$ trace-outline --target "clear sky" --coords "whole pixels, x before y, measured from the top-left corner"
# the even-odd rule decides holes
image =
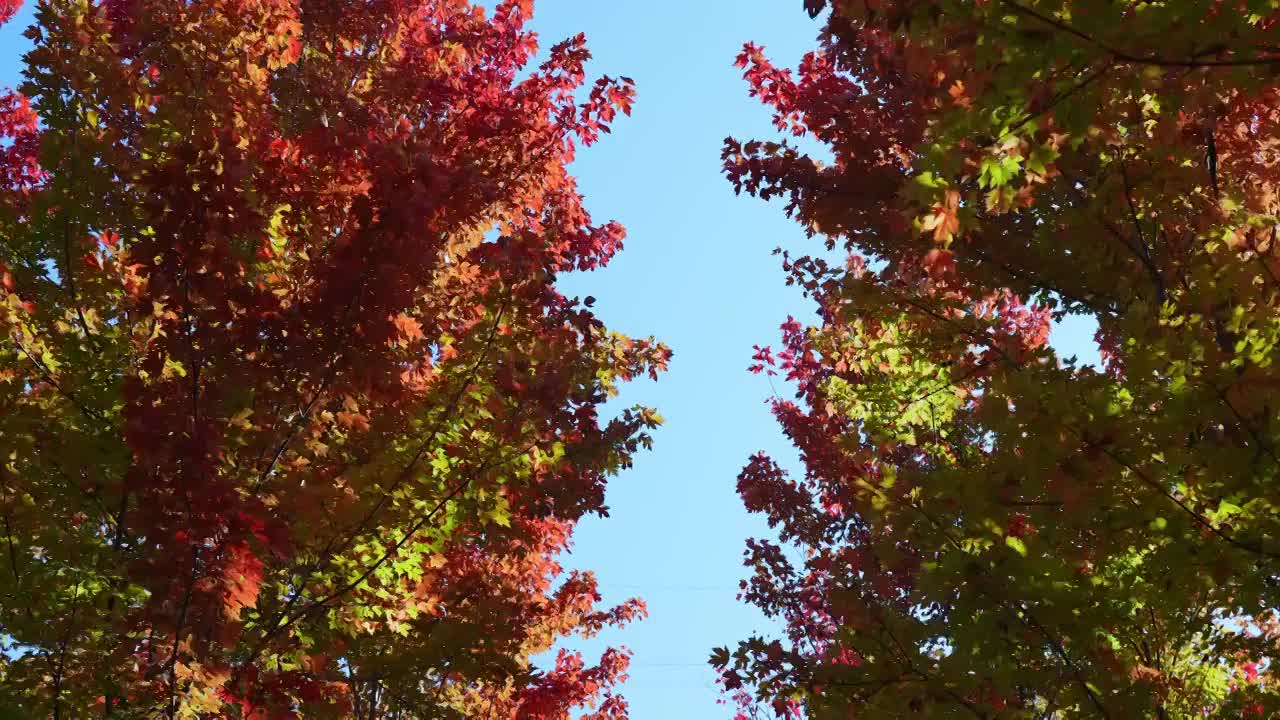
[[[625,644],[635,652],[630,680],[625,689],[634,720],[673,720],[732,717],[732,710],[715,705],[719,695],[706,660],[713,646],[731,644],[771,625],[758,613],[735,601],[745,538],[768,532],[759,521],[746,515],[735,492],[735,477],[750,454],[764,449],[794,468],[793,456],[764,405],[771,392],[767,379],[747,373],[752,344],[776,343],[777,327],[790,313],[805,322],[812,317],[808,303],[786,284],[773,247],[819,250],[782,212],[782,207],[735,195],[720,173],[719,151],[724,137],[771,137],[768,111],[748,96],[733,60],[745,40],[762,44],[773,59],[792,66],[813,43],[819,28],[794,0],[538,0],[534,25],[545,47],[581,31],[587,34],[594,57],[590,72],[634,77],[639,94],[632,118],[619,118],[612,135],[580,154],[574,169],[596,219],[618,219],[630,230],[626,248],[605,270],[564,278],[566,293],[596,296],[599,315],[614,329],[634,335],[657,335],[675,350],[672,368],[658,383],[638,382],[625,389],[621,402],[654,405],[667,419],[654,448],[612,484],[608,497],[612,517],[583,523],[567,565],[595,570],[607,602],[640,595],[649,603],[648,620],[578,646],[591,655],[607,644]],[[0,30],[0,86],[14,84],[24,43],[17,33],[29,20],[29,5],[18,19]],[[1078,323],[1054,336],[1059,345],[1082,350],[1088,330]]]
[[[749,96],[733,61],[745,40],[763,43],[774,57],[791,64],[813,45],[819,26],[806,15],[799,0],[539,0],[534,23],[546,46],[582,30],[595,57],[590,72],[633,77],[638,93],[634,114],[617,122],[612,135],[580,154],[575,170],[594,216],[621,221],[629,230],[626,248],[605,270],[565,279],[567,293],[597,296],[599,314],[612,328],[634,335],[655,334],[674,349],[670,371],[657,383],[639,382],[625,389],[621,401],[656,406],[668,422],[656,435],[655,448],[612,484],[608,497],[612,517],[583,523],[568,563],[596,571],[606,602],[642,595],[651,611],[646,621],[579,646],[590,655],[605,644],[625,644],[635,652],[626,693],[634,720],[732,717],[730,708],[715,705],[720,695],[707,659],[714,645],[731,645],[770,624],[757,611],[735,601],[746,537],[768,532],[761,522],[747,516],[735,492],[736,476],[750,454],[764,449],[781,458],[793,457],[764,403],[772,392],[767,380],[747,373],[753,344],[776,343],[779,325],[790,314],[806,320],[812,315],[801,294],[786,286],[774,247],[820,247],[784,216],[780,207],[736,195],[721,175],[719,153],[725,136],[772,136],[769,112]]]

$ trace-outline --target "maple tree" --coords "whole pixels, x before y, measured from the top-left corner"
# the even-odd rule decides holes
[[[577,147],[592,143],[633,100],[630,80],[603,78],[580,93],[588,54],[581,35],[560,44],[535,68],[530,0],[502,1],[489,13],[462,0],[39,0],[21,90],[0,96],[0,331],[0,519],[0,706],[30,717],[265,718],[626,717],[626,704],[614,690],[628,668],[626,650],[610,649],[594,663],[565,650],[543,671],[531,659],[571,635],[589,635],[644,613],[638,600],[603,608],[591,573],[563,571],[556,561],[581,516],[605,512],[603,486],[648,440],[660,417],[640,406],[604,420],[599,410],[621,381],[662,371],[670,353],[659,343],[610,333],[579,300],[556,291],[557,274],[602,266],[621,246],[622,228],[591,221],[567,167]]]
[[[752,370],[786,374],[798,395],[773,400],[773,411],[800,454],[804,476],[792,476],[766,455],[753,457],[738,479],[747,508],[766,516],[780,538],[749,543],[743,597],[786,625],[782,638],[754,637],[711,656],[743,717],[1130,718],[1269,717],[1280,711],[1277,658],[1280,557],[1277,427],[1280,256],[1277,249],[1280,115],[1280,4],[1272,0],[805,0],[811,16],[824,15],[820,46],[790,72],[749,44],[739,59],[752,93],[773,108],[780,139],[726,143],[725,170],[737,189],[786,202],[787,212],[849,260],[783,253],[788,276],[814,299],[820,319],[814,328],[787,321],[781,351],[758,347]],[[1064,357],[1047,343],[1052,321],[1073,314],[1096,320],[1101,367]]]

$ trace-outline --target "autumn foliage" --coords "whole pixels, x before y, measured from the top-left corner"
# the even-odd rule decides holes
[[[428,718],[625,719],[626,649],[588,659],[557,646],[643,615],[639,600],[603,607],[593,576],[558,565],[581,517],[605,513],[604,486],[648,441],[660,417],[643,406],[601,417],[618,384],[665,369],[667,348],[608,331],[584,304],[556,289],[561,273],[599,269],[622,247],[623,229],[591,220],[567,164],[631,108],[630,79],[586,80],[584,37],[559,43],[536,65],[531,0],[505,0],[489,11],[461,0],[39,0],[22,87],[0,95],[0,710],[36,717],[424,720]],[[782,637],[752,637],[711,657],[741,718],[1262,718],[1280,714],[1280,436],[1275,399],[1280,393],[1280,7],[1275,0],[804,0],[823,28],[817,49],[788,71],[751,44],[737,58],[751,92],[772,110],[779,138],[725,143],[724,172],[737,191],[780,202],[827,252],[781,251],[787,277],[814,301],[817,323],[784,322],[780,345],[755,347],[751,370],[783,377],[795,394],[770,404],[803,464],[798,477],[762,453],[737,478],[742,501],[778,532],[748,543],[742,598],[784,624]],[[1068,318],[1097,325],[1095,367],[1050,345],[1053,323]],[[15,15],[15,0],[0,0],[0,23]]]
[[[803,476],[793,477],[767,456],[753,457],[738,479],[744,503],[777,528],[782,542],[751,541],[744,598],[785,623],[784,638],[757,637],[712,655],[744,717],[871,718],[1230,718],[1275,716],[1280,704],[1273,668],[1280,631],[1280,506],[1277,410],[1280,283],[1280,154],[1279,8],[1267,0],[1190,0],[1160,3],[1092,0],[807,0],[808,11],[825,19],[819,47],[792,71],[773,66],[763,49],[749,45],[739,59],[752,93],[773,108],[780,139],[727,143],[724,168],[737,189],[784,202],[788,213],[849,260],[785,254],[786,269],[817,303],[818,326],[784,325],[781,349],[757,348],[754,370],[785,375],[797,394],[772,406],[803,462]],[[1047,344],[1052,321],[1068,314],[1096,320],[1099,368],[1065,357]]]
[[[621,381],[661,371],[669,354],[663,346],[610,333],[581,303],[556,291],[557,274],[599,267],[621,247],[622,228],[592,222],[565,164],[630,107],[631,81],[605,78],[579,91],[588,54],[582,36],[560,43],[537,68],[528,0],[502,2],[490,14],[462,0],[41,0],[21,92],[0,96],[0,332],[0,560],[0,707],[22,709],[23,717],[352,718],[622,718],[627,705],[613,690],[628,668],[625,650],[609,650],[596,663],[567,652],[541,671],[530,660],[568,635],[589,635],[644,613],[639,601],[603,608],[590,573],[564,573],[556,561],[579,517],[602,512],[605,479],[628,463],[660,418],[642,407],[603,420],[598,409]]]

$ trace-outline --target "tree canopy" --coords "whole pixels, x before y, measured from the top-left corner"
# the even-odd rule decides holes
[[[583,303],[556,290],[559,273],[601,267],[621,246],[622,228],[593,222],[565,165],[631,106],[631,81],[604,77],[577,96],[589,55],[581,35],[555,46],[536,68],[528,0],[500,2],[490,14],[462,0],[102,0],[39,0],[22,89],[0,97],[0,332],[0,530],[0,705],[29,717],[270,718],[625,717],[626,703],[613,690],[628,666],[627,652],[611,649],[595,662],[565,651],[543,672],[530,661],[568,635],[588,635],[644,614],[639,600],[603,608],[591,573],[564,573],[556,561],[581,516],[604,512],[604,483],[643,446],[660,417],[638,406],[609,421],[599,411],[621,381],[662,371],[670,353],[661,344],[610,333]]]
[[[645,406],[604,413],[621,383],[663,372],[671,352],[658,341],[616,334],[557,284],[564,272],[597,270],[622,248],[623,228],[591,219],[569,167],[634,101],[629,78],[588,79],[583,35],[539,53],[528,0],[296,0],[38,0],[21,88],[0,94],[0,708],[33,717],[423,720],[427,718],[624,719],[628,651],[616,647],[588,660],[561,643],[642,617],[641,600],[604,606],[593,575],[558,564],[580,518],[606,514],[605,484],[644,448],[662,418]],[[795,397],[773,397],[770,408],[802,460],[795,475],[764,453],[751,457],[737,480],[742,500],[777,532],[748,542],[742,597],[785,627],[711,654],[740,718],[1170,719],[1268,717],[1279,714],[1280,568],[1280,249],[1280,0],[804,0],[823,28],[816,49],[787,71],[750,43],[737,58],[751,93],[772,110],[777,136],[724,144],[724,171],[735,190],[778,202],[825,250],[779,249],[787,279],[813,301],[817,322],[785,321],[779,347],[757,346],[750,370],[784,377]],[[1066,356],[1049,343],[1054,323],[1071,317],[1096,325],[1097,365]],[[17,1],[0,0],[0,23],[15,15]]]
[[[791,476],[765,455],[752,458],[738,480],[743,500],[779,530],[781,542],[751,541],[744,596],[787,627],[785,639],[753,638],[712,655],[745,717],[1128,718],[1267,717],[1280,708],[1272,674],[1280,599],[1280,530],[1276,412],[1279,261],[1277,254],[1279,5],[1273,0],[1101,1],[1097,0],[807,0],[809,13],[825,17],[820,44],[793,72],[772,65],[762,49],[749,44],[739,59],[752,93],[771,107],[782,138],[726,143],[725,170],[738,190],[785,202],[787,212],[849,260],[785,253],[786,269],[817,303],[818,326],[784,325],[782,349],[758,348],[754,370],[786,375],[798,394],[772,404],[779,422],[802,456],[803,477]],[[1095,320],[1102,366],[1087,366],[1049,347],[1050,323],[1071,313]]]

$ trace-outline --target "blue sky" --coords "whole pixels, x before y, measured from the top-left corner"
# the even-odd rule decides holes
[[[658,383],[640,382],[625,388],[621,402],[654,405],[668,422],[656,435],[655,448],[612,484],[608,497],[612,517],[582,524],[569,564],[596,571],[606,602],[640,594],[649,603],[648,620],[579,647],[594,653],[605,644],[625,644],[635,652],[626,693],[635,720],[732,717],[731,708],[715,705],[720,695],[706,660],[712,647],[731,644],[771,625],[761,614],[735,601],[745,538],[768,532],[761,521],[746,515],[735,492],[736,476],[750,454],[766,449],[779,458],[793,458],[764,403],[772,393],[767,380],[747,373],[753,344],[776,343],[778,325],[790,314],[808,320],[810,307],[785,281],[773,247],[818,247],[776,207],[736,195],[721,175],[719,153],[725,136],[772,136],[769,111],[750,98],[733,62],[745,40],[763,43],[775,58],[791,63],[813,44],[819,27],[794,0],[601,2],[581,0],[540,0],[533,24],[547,45],[579,31],[586,32],[594,57],[591,72],[634,77],[639,94],[633,115],[615,124],[613,135],[580,154],[574,170],[595,217],[620,220],[629,230],[626,248],[605,270],[567,278],[563,284],[569,294],[595,295],[600,316],[614,329],[634,335],[655,334],[675,350],[671,369]]]
[[[634,335],[657,335],[676,351],[670,371],[657,383],[641,381],[625,388],[621,403],[654,405],[667,419],[653,450],[613,483],[608,496],[612,517],[583,523],[567,565],[595,570],[608,603],[639,594],[649,603],[648,620],[576,647],[593,654],[607,644],[625,644],[635,652],[630,680],[625,689],[635,720],[732,717],[731,709],[715,705],[719,695],[706,662],[711,647],[733,643],[771,625],[759,613],[734,601],[745,538],[768,533],[760,521],[745,514],[735,491],[735,477],[749,455],[764,449],[793,467],[794,458],[764,405],[771,392],[767,379],[746,373],[753,344],[776,343],[778,325],[790,314],[806,322],[813,314],[799,293],[787,287],[773,248],[820,249],[774,205],[735,195],[720,173],[719,151],[724,137],[771,137],[768,111],[750,98],[732,62],[744,41],[761,43],[775,60],[792,66],[813,45],[819,27],[794,0],[538,0],[535,24],[545,46],[584,31],[595,57],[590,72],[634,77],[639,95],[632,118],[620,118],[612,134],[581,154],[574,168],[595,218],[620,220],[630,230],[626,248],[605,270],[564,278],[566,293],[596,296],[599,315],[614,329]],[[17,35],[29,18],[29,6],[16,21],[0,29],[0,86],[14,84],[24,41]],[[1082,351],[1088,331],[1082,322],[1054,335],[1058,345]]]

